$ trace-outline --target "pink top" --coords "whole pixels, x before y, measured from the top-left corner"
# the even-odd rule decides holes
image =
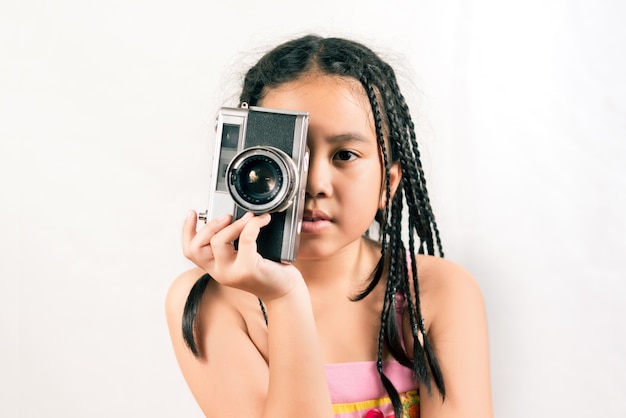
[[[325,370],[335,418],[395,418],[391,402],[381,381],[374,361],[326,364]],[[392,383],[398,392],[402,401],[404,412],[403,417],[396,418],[419,418],[419,403],[418,384],[413,375],[413,371],[394,360],[383,362],[383,371]],[[396,298],[396,316],[401,325],[404,306],[404,300],[399,294]],[[399,327],[401,341],[402,339],[402,327]]]
[[[381,418],[395,417],[391,402],[376,370],[376,362],[356,362],[352,363],[344,363],[326,364],[325,369],[335,418]],[[411,370],[403,366],[396,361],[385,361],[382,369],[400,394],[404,408],[404,418],[414,418],[419,417],[419,406],[418,385]]]

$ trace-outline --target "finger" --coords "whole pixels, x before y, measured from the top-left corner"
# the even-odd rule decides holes
[[[194,251],[199,250],[210,245],[210,239],[219,231],[230,222],[231,215],[225,214],[217,218],[212,220],[204,226],[198,231],[196,230],[197,226],[197,216],[194,210],[189,211],[183,227],[183,252],[189,259]]]
[[[197,217],[197,213],[193,210],[188,210],[183,226],[182,236],[183,248],[183,253],[187,258],[189,255],[190,244],[196,233]]]
[[[257,253],[257,240],[261,229],[271,221],[271,215],[266,213],[253,218],[248,222],[246,224],[240,234],[239,239],[238,252],[244,259],[248,259]]]
[[[204,226],[200,229],[192,240],[194,245],[201,246],[209,245],[212,237],[231,222],[231,214],[224,214],[216,218],[211,220]]]
[[[216,257],[216,258],[225,257],[234,253],[234,249],[232,243],[239,238],[241,232],[247,223],[249,221],[255,217],[253,213],[248,212],[239,219],[235,221],[215,235],[210,240],[210,244]]]

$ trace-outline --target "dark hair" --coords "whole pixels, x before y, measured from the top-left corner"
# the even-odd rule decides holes
[[[435,255],[435,250],[444,257],[438,229],[431,208],[416,138],[415,130],[407,104],[399,89],[394,70],[369,48],[350,40],[309,35],[286,42],[267,53],[246,73],[240,101],[256,106],[269,89],[297,79],[311,71],[355,79],[361,83],[371,105],[385,169],[385,178],[389,178],[389,169],[392,162],[399,161],[402,172],[401,182],[390,205],[390,188],[387,181],[385,209],[377,214],[376,219],[379,226],[379,239],[381,243],[381,257],[366,288],[354,300],[362,300],[379,284],[386,267],[388,271],[378,342],[377,368],[382,382],[392,401],[396,416],[401,416],[401,403],[397,390],[383,372],[382,363],[383,343],[395,359],[413,370],[418,380],[431,392],[431,376],[442,397],[446,397],[442,373],[425,329],[420,307],[418,276],[415,253]],[[209,277],[205,274],[196,284],[190,293],[184,310],[183,333],[186,342],[195,355],[200,355],[194,336],[195,320],[199,302]],[[395,311],[398,295],[407,303],[414,346],[412,357],[407,354],[400,337]],[[402,240],[402,216],[404,202],[408,210],[408,250]]]

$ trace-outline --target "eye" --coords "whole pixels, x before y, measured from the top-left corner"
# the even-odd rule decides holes
[[[346,150],[340,150],[334,155],[334,159],[336,160],[345,161],[350,161],[356,158],[357,158],[357,156],[354,152]]]

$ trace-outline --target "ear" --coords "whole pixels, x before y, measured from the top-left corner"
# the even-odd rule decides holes
[[[390,187],[390,199],[393,200],[396,190],[400,183],[402,176],[402,172],[400,162],[396,161],[390,166],[389,173],[389,179],[388,179]],[[380,195],[379,208],[381,210],[385,208],[385,204],[386,196],[385,189],[384,185]]]

